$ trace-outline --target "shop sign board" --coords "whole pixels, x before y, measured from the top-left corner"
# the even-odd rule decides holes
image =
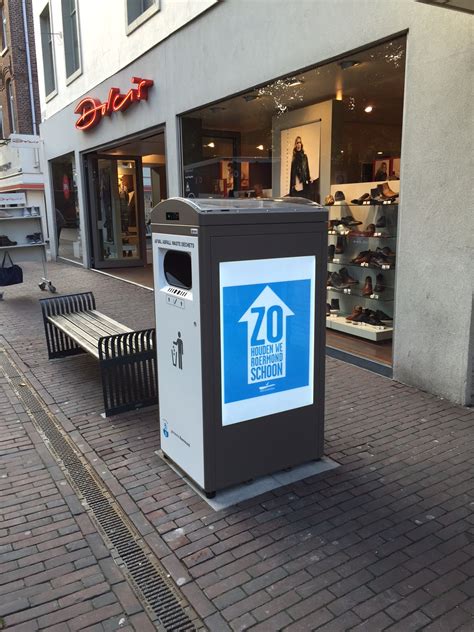
[[[26,197],[25,193],[0,193],[0,206],[5,205],[11,205],[26,206]]]
[[[23,149],[27,148],[32,149],[39,149],[41,139],[37,136],[31,135],[27,135],[11,134],[10,139],[10,148],[17,149]]]
[[[221,398],[222,422],[224,426],[313,404],[314,346],[315,266],[315,256],[303,256],[260,260],[220,262]]]
[[[114,87],[110,88],[107,100],[102,103],[99,99],[89,96],[84,97],[75,108],[74,113],[80,115],[75,124],[76,129],[83,131],[90,130],[100,123],[104,116],[109,116],[114,112],[124,112],[131,104],[148,99],[148,90],[155,83],[151,80],[137,77],[132,77],[131,82],[137,86],[136,88],[130,88],[126,94],[122,94],[119,88]]]

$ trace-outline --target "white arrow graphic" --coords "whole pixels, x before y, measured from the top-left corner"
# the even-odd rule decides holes
[[[247,323],[247,348],[248,380],[249,384],[285,377],[286,373],[286,322],[288,317],[294,316],[294,312],[289,308],[271,288],[267,285],[239,320]]]

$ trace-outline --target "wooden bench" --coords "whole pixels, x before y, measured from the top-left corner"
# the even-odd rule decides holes
[[[154,329],[135,331],[119,323],[96,310],[95,298],[91,292],[40,299],[45,330],[49,359],[59,358],[86,352],[97,358],[100,362],[105,412],[106,416],[158,403],[157,402],[156,334]]]

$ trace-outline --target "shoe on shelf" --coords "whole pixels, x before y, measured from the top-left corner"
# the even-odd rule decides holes
[[[359,305],[356,305],[353,309],[352,313],[350,315],[346,316],[346,321],[353,321],[360,316],[363,312],[363,307]]]
[[[30,217],[32,216],[31,207],[25,207],[23,211],[23,217]]]
[[[34,216],[39,216],[40,214],[40,207],[38,206],[35,206],[31,207],[31,215]]]
[[[328,273],[327,281],[326,283],[326,287],[334,287],[332,283],[332,275],[329,271]]]
[[[385,283],[383,275],[380,273],[376,275],[376,283],[374,288],[374,292],[377,293],[382,293],[385,289]]]
[[[388,183],[389,182],[386,182],[378,186],[378,188],[382,196],[388,199],[393,199],[397,197],[398,197],[398,193],[392,191]]]
[[[3,210],[0,209],[0,218],[8,218],[12,217],[12,215]]]
[[[355,319],[360,317],[360,315],[364,313],[364,308],[360,305],[356,305],[349,316],[346,316],[346,320],[350,321],[354,321]]]
[[[324,204],[327,206],[329,205],[333,205],[335,200],[334,201],[334,197],[331,195],[327,195],[325,198]]]
[[[344,251],[344,241],[342,236],[340,234],[337,238],[335,249],[335,253],[338,254],[342,254]]]
[[[4,247],[17,245],[17,242],[15,241],[10,240],[8,236],[4,235],[0,235],[0,247]]]
[[[350,216],[343,217],[341,221],[347,226],[350,227],[360,225],[364,222],[356,220],[355,220],[353,216],[349,215]]]
[[[331,298],[330,311],[333,313],[338,313],[340,310],[340,306],[339,299],[335,298],[333,298],[332,300]]]
[[[39,244],[37,243],[42,243],[43,241],[41,233],[34,233],[30,235],[25,236],[27,237],[26,238],[30,243]]]
[[[365,296],[369,296],[373,294],[372,278],[369,276],[366,277],[364,288],[363,286],[362,291],[362,295]]]
[[[359,198],[351,200],[351,203],[356,205],[360,205],[365,201],[367,201],[370,197],[369,193],[363,193]]]
[[[341,276],[338,272],[334,272],[330,274],[331,278],[331,284],[330,286],[335,288],[338,289],[342,289],[349,286],[346,283],[345,285],[343,279]]]
[[[372,223],[368,225],[365,232],[366,232],[368,236],[372,236],[376,231],[376,228],[374,224]]]
[[[354,285],[358,285],[359,282],[357,280],[350,276],[349,272],[348,272],[347,268],[344,267],[339,270],[339,274],[345,287],[348,287]]]
[[[386,226],[386,218],[385,216],[381,216],[376,222],[375,224],[376,228],[385,228]]]
[[[336,202],[345,200],[345,196],[343,192],[341,191],[336,191],[334,195],[334,199]]]
[[[334,244],[332,244],[328,246],[328,261],[332,261],[334,257],[335,253],[335,248]]]

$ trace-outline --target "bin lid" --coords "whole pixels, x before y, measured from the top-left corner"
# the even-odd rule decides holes
[[[239,223],[258,223],[262,221],[276,223],[291,221],[320,222],[327,221],[327,211],[323,206],[305,198],[298,197],[237,199],[233,198],[185,198],[175,197],[162,201],[151,210],[151,225],[176,224],[201,225]]]

